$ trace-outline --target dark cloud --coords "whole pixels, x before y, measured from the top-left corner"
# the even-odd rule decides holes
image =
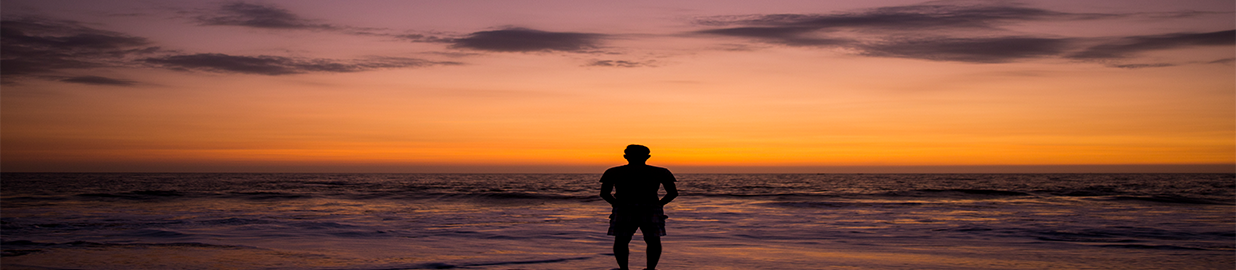
[[[1236,44],[1236,30],[1228,30],[1206,33],[1177,33],[1160,35],[1127,37],[1111,42],[1094,46],[1068,56],[1069,58],[1087,60],[1093,60],[1126,58],[1141,52],[1197,46],[1224,46]]]
[[[171,69],[186,70],[198,70],[227,73],[234,73],[268,75],[283,75],[313,72],[355,72],[379,69],[393,68],[420,67],[438,65],[456,65],[461,63],[451,62],[438,62],[419,59],[390,57],[348,61],[344,61],[324,59],[304,59],[274,56],[237,56],[214,53],[177,55],[147,58],[143,60],[147,63]]]
[[[698,24],[717,28],[701,30],[693,33],[699,34],[742,38],[764,43],[792,46],[841,48],[856,51],[859,55],[980,63],[1001,63],[1033,58],[1056,57],[1087,60],[1104,60],[1130,57],[1142,52],[1196,46],[1232,45],[1236,40],[1236,30],[1202,33],[1184,33],[1120,38],[1091,47],[1084,47],[1086,43],[1093,43],[1094,39],[1024,36],[1007,36],[1011,32],[1001,27],[1017,23],[1118,18],[1165,19],[1183,18],[1216,14],[1212,12],[1141,13],[1121,14],[1067,13],[1002,3],[978,5],[928,4],[878,8],[858,12],[831,14],[781,14],[709,17],[697,20]],[[1166,64],[1131,64],[1112,67],[1133,68],[1162,66]]]
[[[1236,58],[1223,58],[1225,59],[1220,59],[1208,62],[1206,63],[1211,64],[1225,64],[1230,65],[1236,62]]]
[[[1048,10],[1006,5],[987,5],[971,6],[936,4],[877,8],[863,12],[835,14],[782,14],[711,17],[698,20],[699,24],[713,26],[740,26],[699,31],[696,33],[748,38],[770,43],[798,46],[832,46],[850,43],[843,39],[811,37],[811,34],[830,33],[840,31],[879,32],[895,32],[933,30],[956,30],[977,29],[996,30],[999,26],[1018,22],[1037,21],[1090,19],[1111,16],[1102,14],[1080,14],[1057,12]]]
[[[981,63],[999,63],[1028,58],[1055,56],[1071,48],[1069,39],[1026,37],[953,37],[949,35],[960,30],[987,30],[999,32],[999,26],[1018,22],[1090,19],[1108,16],[1101,14],[1077,14],[1008,5],[980,5],[974,6],[939,4],[927,4],[872,9],[861,12],[822,15],[818,14],[782,14],[707,18],[699,21],[700,24],[714,26],[741,26],[703,30],[695,33],[753,39],[761,42],[793,46],[836,47],[857,50],[861,55]]]
[[[613,60],[595,60],[584,66],[610,67],[649,67],[654,66],[652,61],[639,62],[639,61]]]
[[[1165,67],[1176,66],[1175,64],[1165,63],[1156,63],[1152,64],[1131,64],[1115,65],[1111,65],[1111,67],[1130,69],[1146,68],[1159,67]]]
[[[391,37],[403,39],[415,39],[417,35],[403,35],[391,33],[390,29],[380,28],[372,28],[324,23],[320,20],[304,18],[288,10],[276,6],[241,2],[232,2],[220,6],[216,9],[197,12],[201,14],[193,18],[201,25],[228,26],[237,26],[273,30],[295,30],[326,31],[351,35],[364,36]],[[429,42],[433,37],[423,37]]]
[[[852,43],[852,40],[842,39],[819,38],[806,35],[814,32],[818,29],[806,27],[739,27],[733,28],[716,29],[700,31],[698,33],[738,37],[752,38],[766,42],[771,43],[795,46],[827,46],[840,45]]]
[[[74,77],[65,78],[58,81],[67,82],[85,84],[97,85],[120,86],[132,86],[137,84],[136,82],[127,80],[118,79],[96,76],[78,76]]]
[[[980,63],[1003,63],[1021,59],[1054,56],[1063,52],[1069,48],[1070,43],[1068,39],[1059,39],[1024,37],[1003,37],[999,38],[947,38],[898,41],[866,45],[861,46],[864,55],[872,56],[922,59],[944,61],[954,61]]]
[[[34,74],[53,73],[66,69],[78,69],[124,65],[127,56],[158,51],[158,47],[149,47],[150,43],[147,39],[114,32],[85,27],[76,22],[51,20],[36,18],[21,18],[0,21],[0,74],[4,74],[4,81],[9,84],[18,77]]]
[[[263,5],[236,2],[224,5],[210,14],[202,15],[197,17],[198,22],[204,25],[220,25],[237,26],[272,29],[308,29],[331,30],[339,28],[328,24],[322,24],[302,18],[285,9]]]
[[[555,32],[550,32],[520,28],[475,32],[464,38],[451,40],[451,48],[458,48],[499,52],[538,52],[547,51],[584,52],[591,49],[597,48],[603,35],[587,33]]]
[[[868,29],[917,30],[935,28],[994,28],[999,25],[1023,21],[1032,21],[1074,19],[1088,19],[1112,16],[1101,14],[1072,14],[1039,9],[1005,5],[986,5],[972,6],[936,4],[879,8],[857,13],[829,14],[777,14],[731,17],[712,17],[702,19],[696,22],[705,25],[721,26],[732,25],[760,26],[784,28],[835,29]]]
[[[1212,11],[1179,11],[1175,12],[1154,12],[1136,13],[1124,15],[1128,17],[1137,17],[1147,19],[1179,19],[1215,15],[1228,15],[1232,12]]]
[[[145,38],[88,27],[79,22],[33,17],[17,17],[0,20],[0,83],[9,84],[28,78],[55,80],[64,82],[99,85],[134,86],[138,82],[95,76],[80,76],[66,75],[66,70],[77,69],[126,67],[150,67],[180,70],[198,70],[220,72],[271,75],[295,74],[313,72],[355,72],[380,69],[419,67],[441,65],[457,65],[461,63],[394,57],[375,57],[343,60],[295,58],[275,56],[237,56],[213,53],[195,54],[173,54],[155,47]],[[354,28],[314,24],[284,10],[265,6],[240,3],[224,5],[220,15],[201,18],[204,23],[266,28],[309,29],[331,29],[350,33]]]
[[[222,54],[210,53],[206,54],[177,55],[154,58],[148,58],[143,61],[173,69],[194,69],[221,72],[227,72],[269,75],[279,75],[301,73],[295,66],[296,62],[290,58],[270,56],[259,56],[255,57],[243,56],[234,56]]]
[[[0,75],[6,85],[28,77],[57,80],[64,82],[99,85],[134,86],[138,82],[95,76],[72,76],[58,75],[66,70],[77,69],[119,67],[153,67],[180,70],[199,70],[219,72],[271,75],[295,74],[313,72],[355,72],[380,69],[417,67],[461,64],[456,62],[441,62],[410,58],[388,57],[375,57],[363,59],[345,60],[294,58],[275,56],[237,56],[213,53],[168,55],[145,38],[86,27],[77,22],[52,20],[39,18],[21,18],[0,21]]]
[[[446,38],[438,36],[419,34],[404,34],[402,35],[395,35],[394,37],[415,42],[445,43],[451,43],[456,39]]]

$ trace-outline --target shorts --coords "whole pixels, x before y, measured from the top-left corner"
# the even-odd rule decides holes
[[[633,205],[615,206],[610,216],[610,224],[607,235],[617,235],[620,233],[626,235],[633,235],[637,228],[650,228],[655,227],[657,231],[657,235],[662,236],[666,235],[665,223],[668,216],[664,214],[663,208],[659,204],[655,205],[638,205]],[[650,233],[645,230],[645,234]]]

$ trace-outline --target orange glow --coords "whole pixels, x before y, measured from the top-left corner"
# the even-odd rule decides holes
[[[377,164],[385,166],[456,165],[550,165],[603,167],[622,163],[620,152],[624,144],[641,143],[653,148],[652,163],[669,166],[846,166],[1178,164],[1236,164],[1236,74],[1230,62],[1204,62],[1233,57],[1232,46],[1205,46],[1146,52],[1128,63],[1169,63],[1173,65],[1142,68],[1118,68],[1100,63],[1037,57],[1002,64],[870,56],[850,50],[713,40],[685,34],[701,27],[668,20],[625,25],[623,31],[656,33],[643,36],[611,34],[597,52],[476,52],[435,43],[393,42],[387,39],[319,31],[288,32],[272,39],[270,32],[202,27],[203,35],[237,34],[239,43],[213,44],[196,37],[174,35],[173,24],[138,30],[128,19],[116,19],[109,29],[140,34],[177,49],[235,55],[279,55],[286,47],[298,47],[300,57],[332,59],[378,55],[460,62],[455,65],[329,73],[270,75],[132,67],[108,69],[106,75],[142,83],[133,87],[89,85],[30,78],[3,88],[3,170],[8,171],[51,170],[106,170],[107,166],[160,170],[155,164],[176,163],[184,170],[215,170],[212,164],[251,164],[320,166]],[[568,21],[526,27],[568,32],[594,32],[615,14],[571,29]],[[1019,24],[1018,31],[1087,35],[1053,23],[1039,28]],[[641,67],[588,66],[589,61],[650,59]],[[335,23],[386,22],[391,19],[340,16]],[[1177,25],[1191,32],[1212,31],[1203,20]],[[457,18],[441,18],[469,31],[481,31]],[[855,8],[852,3],[835,7],[842,11]],[[349,37],[335,42],[330,35]]]

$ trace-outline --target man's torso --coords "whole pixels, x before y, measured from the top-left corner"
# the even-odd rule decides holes
[[[658,203],[658,191],[662,183],[671,182],[675,181],[673,175],[667,169],[648,165],[625,165],[608,169],[601,178],[601,182],[613,184],[616,190],[615,194],[615,198],[619,204],[653,204]]]

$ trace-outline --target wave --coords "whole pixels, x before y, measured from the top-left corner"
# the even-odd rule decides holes
[[[915,190],[878,192],[874,193],[823,193],[819,192],[797,193],[733,193],[721,192],[687,193],[682,196],[734,197],[739,198],[760,198],[793,199],[798,198],[807,199],[830,198],[864,198],[868,197],[891,198],[945,198],[950,199],[967,198],[976,199],[1000,197],[1033,196],[1031,193],[1015,191],[979,189],[917,189]]]
[[[679,196],[695,196],[718,197],[750,198],[766,198],[775,197],[780,198],[801,197],[808,198],[831,197],[839,197],[839,195],[831,194],[807,193],[737,193],[715,192],[712,193],[706,192],[701,193],[697,192],[691,192],[689,193],[683,192],[687,194],[682,194]]]
[[[1020,229],[1005,231],[1013,235],[1029,236],[1042,241],[1061,242],[1102,243],[1108,243],[1112,245],[1145,245],[1144,242],[1193,240],[1198,241],[1224,240],[1229,241],[1233,238],[1226,232],[1191,232],[1165,228],[1158,228],[1123,226],[1115,226],[1113,227],[1095,228],[1075,230],[1037,229]]]
[[[279,200],[302,199],[316,197],[312,195],[298,193],[276,192],[269,192],[264,191],[260,192],[234,192],[221,196],[225,198],[234,198],[260,201],[275,200]]]
[[[185,194],[175,190],[142,190],[136,191],[114,193],[89,193],[75,195],[78,197],[89,198],[112,199],[143,200],[153,200],[174,198],[186,196]]]
[[[164,201],[185,198],[224,198],[254,200],[258,201],[275,200],[300,199],[315,197],[313,195],[298,193],[261,191],[246,192],[210,193],[195,193],[183,192],[175,190],[142,190],[140,191],[119,192],[111,193],[94,193],[78,194],[74,196],[80,199],[115,200],[148,201]],[[24,197],[30,200],[59,200],[62,198],[52,197]]]
[[[966,194],[981,195],[1004,196],[1027,196],[1032,195],[1024,192],[997,190],[975,189],[948,189],[942,190],[928,189],[923,190],[917,190],[923,192],[956,192]]]
[[[83,241],[77,241],[61,243],[45,243],[26,240],[17,240],[13,241],[0,241],[0,245],[8,247],[189,247],[208,248],[231,249],[256,249],[256,247],[233,245],[227,245],[211,244],[192,242],[162,243],[106,243]]]
[[[494,200],[498,201],[515,200],[538,200],[561,201],[580,201],[585,202],[601,200],[600,196],[594,195],[576,195],[566,194],[564,195],[556,194],[534,193],[520,192],[487,192],[483,193],[448,193],[426,194],[426,197],[432,197],[438,199],[453,199],[476,200]]]
[[[826,202],[782,202],[760,203],[763,205],[804,208],[842,208],[863,207],[894,208],[917,207],[924,205],[923,203],[913,202],[854,202],[832,201]]]
[[[408,265],[397,268],[382,268],[385,269],[443,269],[466,268],[490,266],[520,265],[531,264],[557,263],[578,260],[585,260],[594,258],[592,257],[574,257],[572,258],[564,258],[537,260],[511,261],[488,262],[468,263],[457,263],[455,264],[439,262]]]
[[[182,248],[186,247],[195,248],[222,249],[261,249],[255,247],[235,245],[223,245],[192,242],[172,243],[105,243],[81,241],[77,241],[61,243],[49,243],[35,242],[27,240],[17,240],[13,241],[0,241],[0,246],[4,246],[4,250],[0,253],[0,257],[12,257],[25,255],[33,253],[42,252],[42,249],[53,248],[90,248],[92,249],[114,247],[131,248],[154,248],[171,247]]]
[[[368,192],[362,191],[349,191],[317,192],[311,193],[264,191],[238,191],[222,193],[207,192],[203,193],[191,193],[172,190],[145,190],[137,191],[106,193],[87,193],[68,196],[21,196],[9,198],[5,198],[6,202],[18,202],[24,204],[54,202],[72,199],[83,200],[115,200],[161,202],[179,199],[235,199],[255,201],[275,201],[338,197],[357,200],[375,200],[379,199],[400,200],[490,200],[498,201],[515,200],[576,201],[585,202],[600,201],[600,197],[590,192],[585,193],[578,191],[559,193],[526,192],[520,191],[480,192],[463,191],[459,192],[449,192],[399,191],[395,192],[387,191]]]
[[[19,197],[14,197],[2,198],[6,202],[31,202],[54,201],[64,201],[69,199],[63,196],[17,196]]]
[[[1123,245],[1097,245],[1103,247],[1121,248],[1134,249],[1144,249],[1167,250],[1210,250],[1205,248],[1186,247],[1170,245],[1153,245],[1131,244],[1125,244]]]
[[[1154,195],[1152,196],[1118,196],[1112,197],[1112,200],[1121,201],[1135,201],[1160,203],[1181,204],[1210,205],[1231,205],[1236,204],[1236,202],[1226,201],[1220,201],[1200,198],[1196,198],[1174,195]]]
[[[332,186],[347,186],[356,185],[359,183],[354,183],[343,181],[304,181],[299,183],[315,185]]]
[[[4,250],[0,250],[0,257],[12,257],[25,255],[33,253],[42,252],[42,250],[34,249],[6,249]]]
[[[264,219],[242,218],[234,218],[214,219],[210,219],[193,222],[203,226],[234,226],[256,224],[270,224],[275,222],[270,220]]]

